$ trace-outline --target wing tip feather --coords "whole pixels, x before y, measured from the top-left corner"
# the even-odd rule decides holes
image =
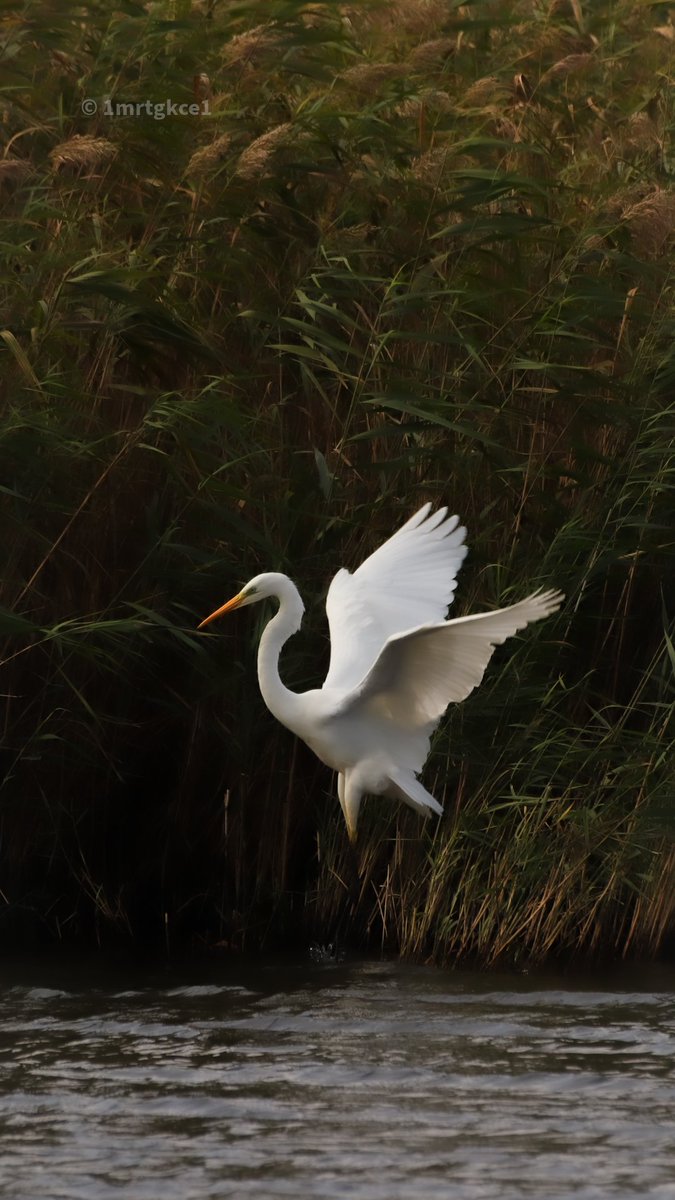
[[[547,588],[541,587],[529,596],[526,601],[534,601],[537,610],[538,610],[536,619],[551,615],[559,609],[565,599],[565,595],[561,590],[554,588]]]

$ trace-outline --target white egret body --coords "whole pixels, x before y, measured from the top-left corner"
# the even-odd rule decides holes
[[[445,621],[455,590],[457,572],[467,552],[464,527],[444,507],[433,513],[427,503],[352,574],[342,568],[332,580],[326,603],[331,639],[330,667],[322,687],[297,694],[284,687],[277,665],[283,644],[300,628],[304,607],[296,586],[285,574],[267,573],[256,576],[233,598],[201,622],[200,629],[226,612],[273,596],[280,607],[263,631],[258,652],[258,678],[263,699],[274,716],[306,743],[323,762],[338,773],[338,795],[351,841],[355,839],[361,797],[367,793],[400,799],[424,815],[443,812],[441,806],[417,779],[429,752],[430,737],[450,702],[461,702],[480,682],[495,647],[526,625],[556,612],[564,596],[556,590],[538,591],[511,607]]]

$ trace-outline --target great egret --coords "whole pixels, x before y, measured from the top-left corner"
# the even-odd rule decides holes
[[[337,789],[350,840],[355,841],[360,803],[366,792],[401,800],[425,816],[442,813],[442,807],[417,779],[429,752],[430,737],[450,702],[461,702],[480,682],[495,647],[526,625],[556,612],[564,596],[558,590],[540,590],[510,607],[445,621],[456,586],[456,574],[467,552],[464,527],[443,507],[432,513],[428,502],[353,573],[341,568],[330,584],[326,604],[331,640],[331,658],[324,686],[297,694],[284,687],[277,664],[283,645],[300,627],[305,608],[295,584],[283,573],[265,573],[252,578],[240,592],[201,622],[200,629],[227,612],[272,597],[279,601],[279,610],[263,630],[258,652],[258,680],[263,699],[274,716],[311,748],[320,760],[337,772]]]

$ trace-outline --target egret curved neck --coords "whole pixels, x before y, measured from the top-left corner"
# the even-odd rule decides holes
[[[293,594],[289,592],[280,598],[280,606],[277,613],[264,629],[258,649],[258,676],[261,693],[268,708],[277,719],[288,728],[296,732],[296,720],[299,713],[299,703],[300,697],[286,687],[280,678],[278,664],[281,651],[287,640],[300,628],[304,607],[298,592],[293,585]]]

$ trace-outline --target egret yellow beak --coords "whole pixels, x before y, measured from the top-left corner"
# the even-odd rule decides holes
[[[235,609],[243,603],[245,598],[245,593],[242,591],[208,616],[197,626],[198,630],[202,629],[213,621],[226,613]]]

